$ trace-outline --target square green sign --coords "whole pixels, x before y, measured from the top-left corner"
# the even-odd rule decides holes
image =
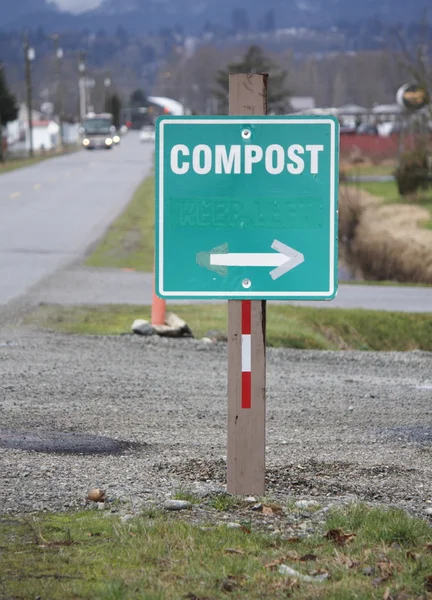
[[[337,119],[329,116],[321,117],[182,117],[163,116],[156,123],[156,292],[160,297],[170,299],[247,299],[328,300],[334,298],[337,291],[337,201],[339,128]]]

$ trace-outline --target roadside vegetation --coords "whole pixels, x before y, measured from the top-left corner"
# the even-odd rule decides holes
[[[359,505],[332,510],[324,517],[325,521],[308,536],[296,535],[288,538],[264,532],[263,518],[276,521],[289,518],[289,507],[274,507],[265,513],[253,512],[235,528],[229,528],[214,518],[217,510],[208,505],[202,507],[199,523],[192,525],[184,514],[168,514],[156,509],[141,512],[125,522],[119,515],[91,509],[75,514],[46,514],[24,517],[8,517],[0,520],[0,546],[3,552],[0,567],[0,586],[2,597],[19,599],[38,598],[61,600],[65,598],[109,600],[222,599],[275,600],[289,597],[296,599],[360,600],[427,599],[432,591],[432,530],[425,521],[410,517],[400,510],[375,508]],[[237,506],[232,504],[222,509],[228,511],[230,520],[238,520]]]
[[[40,163],[51,158],[74,152],[79,149],[75,146],[71,146],[62,151],[47,152],[43,154],[37,154],[32,158],[28,157],[18,158],[9,158],[4,162],[0,162],[0,175],[4,173],[10,172],[14,170],[39,164]]]
[[[111,226],[94,251],[87,259],[85,263],[87,266],[98,267],[126,268],[148,272],[153,272],[154,240],[154,177],[148,177],[137,189],[130,203],[121,215]]]
[[[392,280],[398,282],[432,284],[432,189],[424,190],[407,199],[400,196],[395,182],[367,182],[353,185],[341,185],[339,199],[339,237],[341,258],[357,277],[378,281]]]
[[[279,305],[271,305],[268,310],[267,323],[267,341],[269,346],[305,349],[338,350],[408,351],[417,349],[432,351],[432,314],[416,314],[361,310],[325,309]],[[42,305],[27,317],[27,323],[39,328],[66,333],[90,335],[120,335],[131,333],[131,326],[134,318],[150,319],[150,306],[129,306],[67,307]],[[187,322],[196,338],[206,337],[209,331],[227,332],[227,310],[225,304],[201,304],[170,306],[168,307]]]

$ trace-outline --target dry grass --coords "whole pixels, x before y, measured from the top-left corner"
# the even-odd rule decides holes
[[[379,199],[361,190],[342,186],[340,197],[340,236],[346,261],[361,271],[366,278],[380,280],[391,280],[407,282],[432,283],[432,231],[421,226],[430,219],[430,213],[427,209],[409,204],[382,204]]]

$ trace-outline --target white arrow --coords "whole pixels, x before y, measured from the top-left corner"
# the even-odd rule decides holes
[[[271,248],[277,251],[276,253],[210,253],[210,265],[228,267],[228,266],[247,267],[277,267],[270,272],[270,276],[275,280],[297,266],[304,262],[304,255],[290,247],[276,240],[271,244]]]

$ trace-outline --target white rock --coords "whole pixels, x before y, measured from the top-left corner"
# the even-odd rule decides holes
[[[319,507],[319,503],[313,500],[300,500],[295,502],[296,509],[297,508],[303,509],[308,508],[312,508]]]
[[[201,337],[201,342],[205,343],[206,344],[212,344],[213,342],[213,340],[207,337],[203,337],[202,339]]]
[[[314,576],[305,575],[286,565],[281,565],[279,569],[279,573],[283,575],[287,575],[291,577],[294,577],[303,581],[311,583],[322,582],[328,579],[329,575],[328,573],[325,573]]]
[[[120,520],[124,523],[132,519],[133,517],[133,515],[127,514],[120,517]]]
[[[241,528],[241,523],[231,522],[226,524],[227,528],[234,529]]]
[[[106,506],[104,502],[98,502],[97,504],[98,510],[105,510]]]
[[[245,499],[246,502],[255,504],[257,501],[255,497],[251,496],[250,496]]]
[[[428,515],[432,516],[432,507],[428,507],[430,508],[426,508],[425,513]]]
[[[182,510],[190,509],[192,506],[191,502],[179,500],[172,500],[172,499],[166,501],[163,506],[165,510],[177,511]]]
[[[141,319],[137,319],[133,322],[132,327],[132,331],[137,334],[140,335],[151,335],[154,333],[154,329],[151,323],[145,320]]]

